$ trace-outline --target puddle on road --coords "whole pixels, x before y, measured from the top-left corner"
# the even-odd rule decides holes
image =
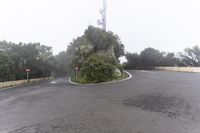
[[[161,93],[154,93],[156,94],[142,95],[141,95],[135,98],[131,97],[126,98],[128,99],[123,100],[123,105],[135,107],[142,109],[142,110],[154,112],[161,113],[165,114],[167,117],[172,118],[180,118],[193,120],[199,114],[199,110],[194,108],[182,98],[178,96],[168,96]]]

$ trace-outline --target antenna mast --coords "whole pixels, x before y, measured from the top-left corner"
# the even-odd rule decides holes
[[[98,20],[97,23],[100,25],[102,25],[102,28],[105,32],[106,30],[106,14],[107,8],[107,4],[106,0],[103,0],[103,9],[100,10],[100,13],[102,17],[102,20]]]

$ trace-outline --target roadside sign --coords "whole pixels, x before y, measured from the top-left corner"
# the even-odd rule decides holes
[[[27,69],[24,71],[29,72],[30,72],[30,69]]]

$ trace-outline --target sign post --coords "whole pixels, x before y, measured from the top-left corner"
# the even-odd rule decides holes
[[[29,75],[30,69],[26,69],[27,77],[27,81],[29,84]]]
[[[75,70],[76,68],[76,72],[75,77],[77,81],[78,75],[78,69],[80,68],[76,67]]]

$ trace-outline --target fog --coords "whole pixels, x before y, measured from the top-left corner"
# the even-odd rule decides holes
[[[139,52],[147,47],[153,47],[162,51],[167,51],[176,52],[181,51],[185,48],[200,44],[200,19],[199,15],[200,9],[200,1],[196,0],[140,0],[107,0],[107,29],[119,35],[125,45],[126,51],[133,52]],[[98,26],[96,22],[100,17],[99,11],[102,6],[102,0],[34,0],[0,0],[0,40],[4,40],[16,42],[41,42],[42,44],[52,46],[55,54],[63,50],[66,50],[68,44],[76,37],[83,34],[84,30],[90,25]]]

